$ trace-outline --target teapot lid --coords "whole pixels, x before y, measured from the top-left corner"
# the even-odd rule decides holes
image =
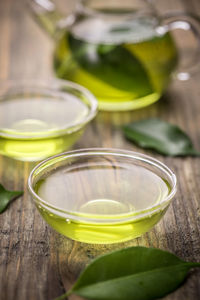
[[[157,16],[156,10],[153,4],[152,5],[152,0],[98,0],[81,0],[77,3],[76,10],[77,12],[82,14],[89,15],[97,15],[102,17],[119,16],[127,16],[125,17],[136,15],[140,16],[145,15],[151,15]]]
[[[113,0],[83,0],[78,3],[76,13],[76,20],[68,30],[71,32],[74,37],[80,40],[97,44],[99,43],[106,44],[119,44],[129,42],[138,42],[150,39],[155,36],[155,28],[158,24],[158,20],[155,11],[148,1],[142,0]]]

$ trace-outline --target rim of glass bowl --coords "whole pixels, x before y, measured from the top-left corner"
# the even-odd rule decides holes
[[[19,130],[15,130],[7,128],[0,128],[0,137],[18,139],[37,139],[53,137],[61,136],[70,133],[77,131],[83,127],[88,123],[96,116],[98,107],[98,103],[95,97],[89,90],[82,86],[76,83],[66,80],[59,79],[35,80],[20,80],[8,80],[0,83],[0,101],[9,101],[7,98],[22,94],[25,89],[34,94],[38,92],[50,94],[54,96],[58,95],[64,99],[67,98],[66,93],[71,93],[73,96],[73,92],[77,92],[83,96],[83,100],[80,96],[80,101],[84,103],[85,98],[88,102],[87,106],[88,108],[88,114],[79,122],[66,126],[62,126],[55,128],[45,130],[45,132],[38,132],[36,131],[28,134]],[[1,93],[1,89],[5,89],[5,85],[8,89],[5,93]],[[70,89],[65,91],[67,92],[58,90],[65,87]]]
[[[50,213],[51,211],[58,216],[63,217],[70,220],[81,221],[89,223],[109,224],[114,223],[122,223],[127,222],[131,220],[136,220],[155,213],[160,210],[163,210],[169,203],[175,194],[177,189],[177,182],[176,175],[164,164],[156,159],[144,154],[139,153],[131,151],[112,148],[88,148],[86,149],[80,149],[72,151],[65,152],[51,157],[38,164],[31,172],[28,179],[28,188],[34,202],[38,202],[38,205],[42,205],[44,208],[51,209]],[[134,211],[136,212],[118,214],[114,215],[96,215],[88,213],[83,213],[72,211],[63,210],[56,206],[49,203],[41,198],[34,190],[33,184],[34,182],[34,177],[37,177],[44,168],[49,167],[53,168],[54,164],[60,161],[66,160],[70,158],[74,158],[86,156],[107,155],[105,154],[118,157],[133,158],[139,161],[142,161],[151,165],[159,169],[169,177],[171,181],[171,190],[167,196],[167,197],[157,204],[142,210]]]

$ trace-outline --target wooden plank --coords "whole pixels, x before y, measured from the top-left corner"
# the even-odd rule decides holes
[[[200,163],[199,158],[166,158],[149,151],[142,150],[125,140],[119,126],[128,122],[153,116],[159,117],[178,125],[190,135],[196,147],[200,149],[199,141],[200,107],[199,102],[200,88],[199,84],[200,76],[199,73],[188,82],[181,83],[176,81],[171,85],[163,99],[150,107],[133,112],[117,113],[100,113],[87,129],[84,135],[76,144],[75,148],[94,147],[109,147],[120,148],[143,152],[153,156],[166,163],[177,174],[179,185],[177,195],[163,220],[150,232],[137,239],[126,243],[110,245],[89,245],[72,241],[59,235],[45,224],[30,199],[27,190],[27,177],[34,164],[20,162],[4,157],[0,157],[0,180],[8,188],[20,189],[25,187],[25,193],[23,197],[14,202],[6,212],[0,216],[0,300],[49,300],[61,294],[72,285],[85,265],[93,258],[103,253],[129,246],[140,245],[157,247],[168,250],[187,260],[200,261],[200,192],[199,188],[200,174]],[[35,23],[27,12],[25,1],[6,0],[0,2],[0,30],[1,34],[0,53],[0,79],[11,78],[47,78],[53,75],[51,67],[51,55],[53,48],[53,43]],[[200,300],[200,285],[199,272],[195,272],[180,289],[165,298],[167,300]],[[194,0],[189,3],[183,0],[178,6],[172,1],[164,1],[171,9],[178,7],[200,13],[199,0]],[[79,300],[78,296],[71,296],[70,300]],[[167,9],[163,5],[161,9]]]

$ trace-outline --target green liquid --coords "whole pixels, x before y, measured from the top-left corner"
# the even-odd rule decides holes
[[[98,98],[100,109],[111,110],[126,110],[139,108],[150,104],[158,100],[169,83],[171,75],[177,64],[177,51],[173,39],[169,33],[158,34],[155,30],[155,25],[152,19],[142,19],[126,22],[122,22],[120,26],[108,21],[101,22],[97,19],[90,18],[88,21],[82,21],[73,27],[70,33],[66,33],[56,45],[55,56],[55,70],[58,77],[68,79],[85,86]]]
[[[0,101],[0,126],[1,130],[0,135],[0,154],[24,161],[36,161],[64,151],[72,146],[82,134],[83,130],[82,126],[76,125],[80,122],[83,122],[89,111],[87,105],[77,98],[68,96],[67,100],[57,97],[53,98],[41,97],[34,95],[30,96],[30,95],[23,99],[23,96],[18,96],[16,95],[5,101]],[[69,128],[75,126],[73,130],[69,130],[61,131],[62,128]]]
[[[80,130],[75,133],[72,133],[53,138],[33,139],[25,139],[27,140],[19,139],[12,139],[0,138],[0,154],[20,160],[25,161],[34,161],[41,160],[48,157],[62,152],[72,147],[74,143],[78,140],[82,133],[82,130]]]
[[[169,194],[170,190],[169,184],[156,174],[142,167],[124,163],[122,162],[115,167],[107,160],[100,164],[96,163],[91,164],[81,161],[78,166],[72,166],[67,169],[63,168],[54,171],[50,175],[46,175],[36,184],[35,189],[36,193],[50,205],[69,213],[67,215],[54,209],[37,202],[37,206],[44,219],[58,232],[72,239],[87,243],[105,244],[126,241],[137,237],[151,229],[160,219],[168,207],[164,206],[155,212],[152,211],[152,206],[160,203]],[[147,210],[146,214],[135,219],[141,210]],[[99,223],[95,222],[94,219],[100,219]]]

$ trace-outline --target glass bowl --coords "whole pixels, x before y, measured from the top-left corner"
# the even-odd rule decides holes
[[[55,154],[61,153],[71,147],[81,135],[86,124],[93,119],[97,111],[97,102],[94,96],[86,89],[79,85],[63,80],[52,80],[42,83],[34,81],[12,81],[1,83],[0,88],[0,153],[13,158],[26,161],[34,161],[43,159]]]
[[[74,240],[89,243],[103,244],[114,243],[125,241],[138,237],[152,228],[161,218],[165,213],[176,191],[176,177],[170,169],[162,163],[152,158],[145,155],[128,151],[113,149],[100,149],[93,148],[67,152],[50,158],[42,162],[34,168],[29,177],[28,182],[29,190],[36,206],[44,219],[58,232]]]

